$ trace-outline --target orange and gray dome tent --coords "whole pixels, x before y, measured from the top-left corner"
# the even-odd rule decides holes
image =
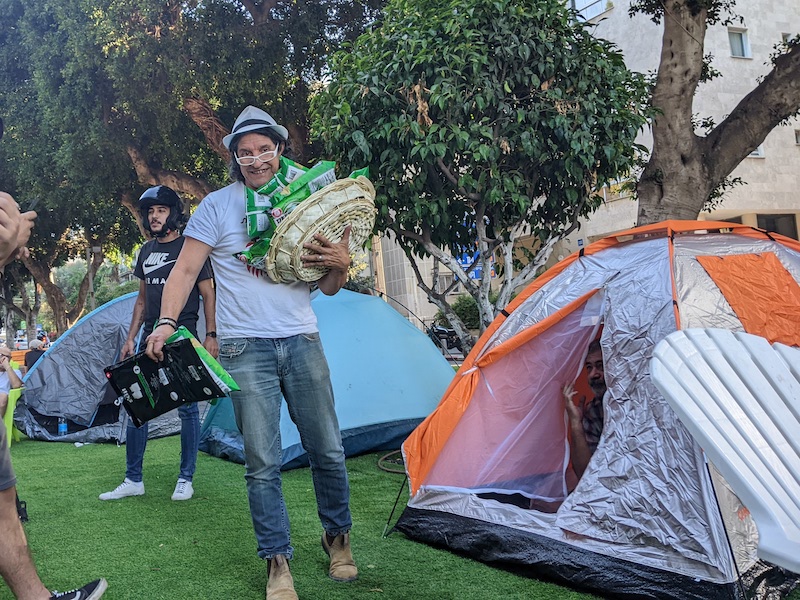
[[[767,593],[787,594],[797,583],[797,576],[757,560],[757,530],[748,512],[649,379],[649,361],[656,343],[678,328],[713,327],[751,333],[792,346],[800,346],[800,242],[740,224],[705,221],[668,221],[619,233],[596,242],[562,261],[531,283],[494,321],[471,351],[436,409],[402,445],[412,497],[395,527],[409,537],[531,576],[539,576],[614,598],[766,598]],[[589,342],[599,337],[603,351],[606,383],[603,436],[580,482],[571,470],[562,390],[566,384],[579,384]]]

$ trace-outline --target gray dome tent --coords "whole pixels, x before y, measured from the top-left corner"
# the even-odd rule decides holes
[[[15,425],[30,438],[38,440],[76,442],[124,441],[128,415],[115,404],[116,394],[108,383],[103,368],[118,361],[120,351],[125,341],[138,292],[134,292],[108,302],[85,316],[53,343],[47,351],[28,372],[23,379],[25,389],[15,411]],[[149,428],[149,438],[162,437],[180,431],[180,420],[173,412],[153,420]],[[67,419],[68,434],[64,436],[57,436],[58,421],[61,416]],[[204,333],[204,318],[198,321],[199,333]]]

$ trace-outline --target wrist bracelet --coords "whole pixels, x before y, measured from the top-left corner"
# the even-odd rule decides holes
[[[166,317],[162,317],[157,320],[155,327],[158,327],[162,325],[168,325],[172,327],[176,331],[178,330],[178,326],[177,321],[171,318]]]
[[[209,331],[207,332],[206,333],[206,337],[215,338],[217,337],[217,332],[215,331]]]

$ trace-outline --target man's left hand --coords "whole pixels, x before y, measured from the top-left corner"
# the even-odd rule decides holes
[[[219,347],[217,339],[213,337],[206,336],[202,344],[205,349],[216,359],[219,355]]]
[[[318,233],[314,235],[315,242],[307,242],[302,246],[312,252],[301,256],[304,267],[322,266],[335,271],[346,272],[350,265],[350,256],[349,241],[351,229],[351,225],[347,225],[344,231],[341,240],[337,243],[332,242],[322,234]]]

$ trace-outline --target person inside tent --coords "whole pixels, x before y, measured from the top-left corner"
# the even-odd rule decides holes
[[[587,404],[586,399],[583,395],[577,405],[574,401],[575,392],[571,386],[565,386],[564,391],[564,404],[568,416],[571,459],[572,465],[579,480],[585,471],[599,443],[603,428],[604,417],[603,398],[607,389],[604,372],[603,355],[599,340],[595,340],[589,345],[585,362],[585,366],[589,383],[593,393],[593,397]]]

